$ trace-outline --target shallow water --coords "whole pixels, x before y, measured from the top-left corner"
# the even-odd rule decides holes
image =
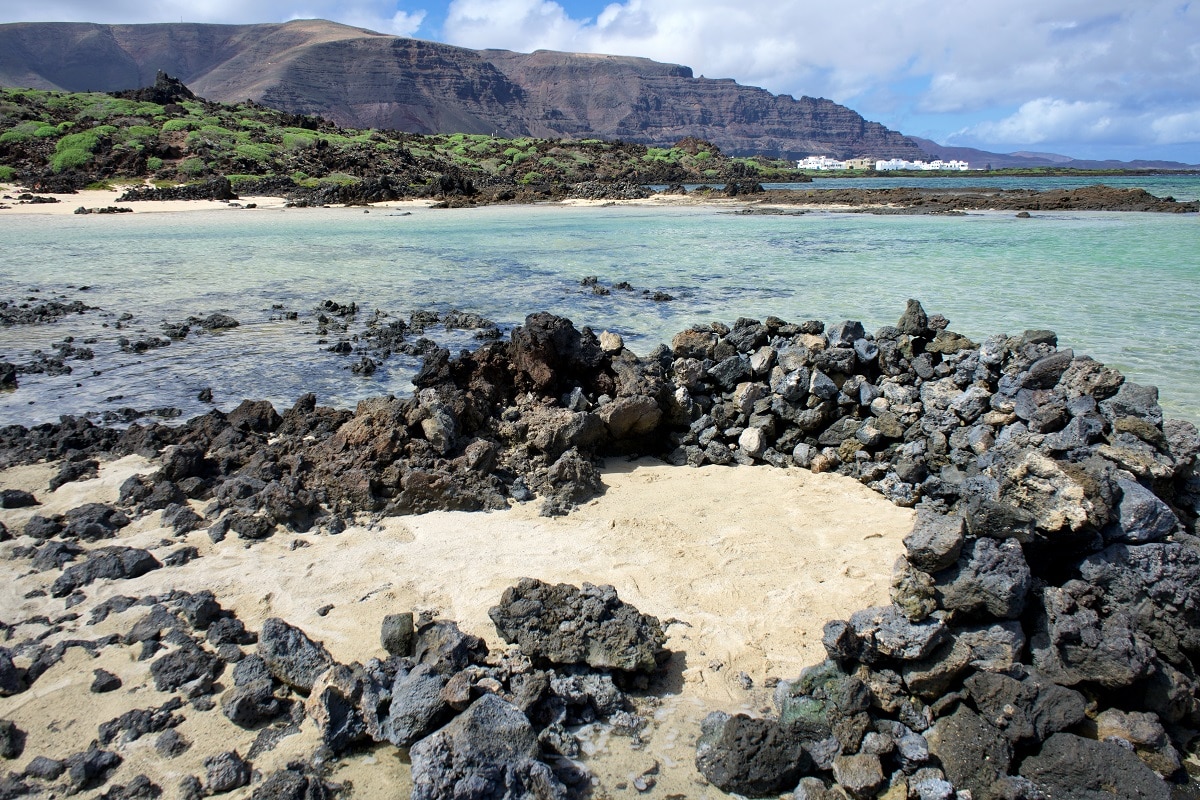
[[[92,361],[68,361],[73,374],[57,377],[22,375],[20,389],[0,396],[0,424],[27,424],[120,407],[180,407],[187,416],[211,407],[195,399],[200,389],[211,387],[217,407],[230,408],[244,397],[266,398],[285,408],[304,392],[315,391],[321,404],[351,406],[364,396],[407,391],[418,360],[393,355],[369,378],[348,369],[360,356],[335,356],[315,332],[317,307],[324,299],[358,303],[360,324],[375,308],[406,319],[413,308],[473,311],[493,319],[506,331],[536,310],[566,314],[578,325],[617,331],[642,355],[693,323],[775,315],[791,321],[860,319],[869,330],[895,322],[910,296],[951,319],[951,328],[973,337],[1036,328],[1055,329],[1060,343],[1119,368],[1135,381],[1159,385],[1167,414],[1200,422],[1200,319],[1200,221],[1195,214],[1043,213],[1024,220],[1003,212],[939,217],[813,213],[796,216],[748,216],[707,208],[525,206],[414,212],[408,215],[384,209],[236,210],[94,217],[9,216],[0,227],[0,298],[80,299],[101,309],[48,324],[0,328],[0,360],[22,363],[69,335],[94,340]],[[161,324],[218,311],[237,317],[242,327],[218,334],[194,332],[182,341],[138,355],[120,352],[116,338],[161,335]],[[476,346],[469,333],[431,329],[426,335],[455,348]],[[626,280],[636,289],[599,296],[579,283],[587,275],[607,286]],[[675,299],[658,303],[642,292],[665,291]],[[286,309],[298,312],[296,321],[279,318]],[[123,311],[134,318],[114,327]]]

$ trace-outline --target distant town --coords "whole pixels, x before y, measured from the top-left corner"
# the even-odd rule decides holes
[[[905,170],[918,171],[968,171],[968,162],[959,160],[912,161],[901,159],[877,160],[865,158],[838,160],[823,156],[810,156],[797,162],[797,168],[801,170],[815,170],[824,171],[860,169],[864,170],[887,171]]]

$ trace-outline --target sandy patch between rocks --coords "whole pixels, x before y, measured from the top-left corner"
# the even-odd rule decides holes
[[[45,633],[47,626],[22,620],[78,614],[45,642],[126,632],[148,609],[139,605],[90,627],[89,610],[107,597],[209,589],[253,631],[268,617],[280,616],[324,643],[342,663],[386,656],[379,643],[379,623],[389,612],[430,610],[501,647],[486,610],[522,575],[553,582],[614,584],[622,599],[666,622],[673,658],[657,685],[662,700],[647,702],[642,712],[654,720],[640,748],[625,738],[584,733],[585,763],[596,775],[594,797],[637,796],[631,778],[657,766],[656,785],[646,796],[724,796],[704,783],[692,764],[699,722],[709,710],[758,712],[770,705],[769,677],[788,678],[825,656],[819,640],[824,622],[887,601],[891,569],[914,518],[848,477],[766,467],[687,468],[612,460],[603,473],[607,491],[566,518],[539,519],[534,503],[493,514],[442,512],[353,527],[336,536],[280,533],[253,546],[232,537],[214,545],[203,530],[178,538],[159,526],[157,512],[134,522],[118,538],[93,545],[125,544],[151,549],[159,559],[183,544],[196,546],[202,557],[180,567],[164,568],[130,581],[103,581],[86,588],[87,601],[67,611],[63,600],[27,594],[50,585],[59,572],[30,573],[28,560],[11,558],[13,547],[34,542],[25,536],[0,545],[0,620],[17,626],[5,647]],[[1,767],[20,770],[37,754],[64,759],[97,737],[97,725],[130,709],[156,707],[172,696],[155,691],[146,661],[137,661],[140,648],[117,645],[102,649],[97,659],[75,648],[25,693],[0,699],[0,718],[12,719],[29,735],[23,756]],[[203,775],[203,758],[234,747],[245,756],[257,734],[234,727],[217,708],[203,713],[185,705],[179,732],[195,744],[179,758],[165,759],[153,750],[154,734],[115,748],[126,759],[110,783],[124,783],[143,772],[173,796],[183,775]],[[60,513],[88,501],[113,502],[123,479],[156,468],[144,459],[130,457],[103,465],[100,478],[45,490],[56,469],[43,464],[0,472],[0,488],[26,488],[44,503],[37,508],[0,511],[0,518],[15,535],[32,514]],[[407,797],[409,790],[406,757],[385,744],[344,757],[331,778],[354,783],[354,798]],[[307,721],[299,734],[283,738],[275,749],[252,759],[262,774],[312,754],[318,739]],[[92,670],[100,667],[119,675],[125,685],[112,694],[90,694]],[[250,787],[225,796],[249,797]]]

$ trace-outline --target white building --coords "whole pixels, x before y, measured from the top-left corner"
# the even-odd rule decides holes
[[[875,165],[876,171],[908,170],[919,171],[965,171],[969,169],[968,162],[959,160],[952,160],[948,161],[936,160],[931,162],[919,161],[909,161],[902,159],[878,160]]]
[[[837,160],[824,156],[810,156],[797,162],[797,169],[804,170],[817,170],[821,171],[838,170],[844,170],[850,168],[847,162]]]

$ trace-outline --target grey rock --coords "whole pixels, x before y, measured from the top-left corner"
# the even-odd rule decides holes
[[[695,766],[707,780],[722,791],[755,797],[777,794],[795,786],[801,774],[807,771],[810,762],[798,735],[774,721],[754,718],[741,714],[731,716],[721,712],[712,712],[703,720],[696,752]]]
[[[8,760],[17,758],[23,753],[26,735],[24,731],[20,730],[13,721],[5,719],[0,719],[0,758]]]
[[[1008,774],[1012,758],[1012,749],[1008,740],[994,727],[969,708],[961,705],[954,713],[938,720],[926,735],[930,753],[940,761],[947,779],[960,789],[967,789],[975,796],[984,797],[988,789],[1002,776]]]
[[[906,309],[896,326],[901,334],[912,336],[924,336],[929,333],[928,324],[928,316],[918,301],[914,299],[908,299]]]
[[[1055,684],[1035,671],[1031,670],[1021,681],[1004,674],[979,672],[966,679],[964,686],[977,710],[987,721],[1000,730],[1014,744],[1030,741],[1043,741],[1053,734],[1072,727],[1084,719],[1087,703],[1086,698],[1078,692]]]
[[[904,663],[901,672],[904,683],[910,693],[927,701],[934,701],[948,693],[957,679],[969,666],[972,655],[971,646],[955,637],[936,648],[926,659]]]
[[[334,664],[333,659],[321,643],[312,641],[303,631],[278,618],[269,618],[264,623],[259,635],[258,654],[272,675],[277,679],[304,694],[309,692],[317,676]]]
[[[595,586],[585,583],[581,589],[567,584],[551,585],[535,579],[523,578],[516,586],[506,589],[499,604],[488,611],[502,638],[507,642],[518,644],[525,655],[559,664],[586,664],[594,668],[647,672],[656,669],[663,652],[666,637],[658,620],[621,601],[612,586]]]
[[[68,786],[74,793],[96,787],[105,781],[108,775],[122,763],[123,759],[116,753],[100,749],[93,744],[89,749],[69,756],[66,761]]]
[[[861,322],[855,321],[845,321],[828,326],[826,330],[826,337],[830,347],[852,347],[855,341],[865,337],[865,331]]]
[[[1068,687],[1087,680],[1108,688],[1125,687],[1150,673],[1155,653],[1151,642],[1139,631],[1129,611],[1122,608],[1105,617],[1100,613],[1100,590],[1073,579],[1061,587],[1049,586],[1043,589],[1043,603],[1046,611],[1030,641],[1034,666],[1055,682]]]
[[[608,427],[609,431],[613,438],[619,440],[648,435],[656,429],[663,416],[662,410],[654,399],[643,395],[629,397],[621,397],[599,409],[598,415]]]
[[[813,369],[811,374],[808,388],[808,392],[813,395],[822,400],[833,400],[838,396],[839,390],[835,382],[827,375],[819,369]]]
[[[1024,383],[1027,387],[1042,389],[1049,389],[1054,387],[1059,381],[1064,373],[1074,360],[1074,352],[1068,348],[1036,360],[1029,368]]]
[[[873,342],[865,338],[860,337],[854,341],[853,346],[855,354],[860,361],[865,364],[869,363],[877,359],[880,351],[878,346]]]
[[[923,509],[917,511],[917,518],[912,531],[904,540],[909,561],[918,569],[931,574],[943,570],[956,562],[962,549],[965,527],[963,517],[956,515],[946,515]]]
[[[451,707],[440,695],[448,679],[428,665],[421,664],[406,674],[398,674],[391,691],[392,699],[388,717],[381,721],[381,730],[385,739],[398,747],[408,747],[435,729],[451,715]]]
[[[170,692],[179,690],[186,685],[195,683],[194,690],[188,694],[206,693],[223,667],[222,662],[213,655],[190,643],[177,648],[156,659],[151,665],[151,671],[157,691]]]
[[[57,780],[67,769],[66,762],[39,755],[34,757],[26,766],[24,773],[25,777],[30,777],[45,781]]]
[[[436,672],[448,678],[473,664],[483,664],[488,654],[486,644],[478,637],[462,632],[455,622],[447,620],[437,620],[420,626],[416,633],[416,639],[413,649],[413,657],[418,664],[426,665]]]
[[[1122,494],[1114,523],[1104,532],[1107,540],[1134,543],[1156,542],[1173,532],[1178,526],[1178,519],[1168,506],[1152,492],[1138,483],[1124,478],[1118,478],[1117,484]]]
[[[13,660],[11,651],[7,648],[0,646],[0,697],[15,695],[23,691],[27,687],[23,671],[17,668]]]
[[[251,800],[332,800],[338,787],[327,784],[318,777],[302,772],[303,766],[294,764],[285,769],[278,770],[268,775],[262,783],[258,785],[250,796]]]
[[[99,503],[89,503],[68,510],[64,516],[67,524],[62,536],[91,542],[114,537],[119,530],[129,525],[131,521],[125,513],[111,506]]]
[[[709,369],[708,376],[720,386],[727,390],[734,388],[736,384],[751,377],[751,371],[748,361],[739,355],[730,355]]]
[[[1068,733],[1057,733],[1046,741],[1037,755],[1026,759],[1020,766],[1020,775],[1032,781],[1050,797],[1071,800],[1099,800],[1113,797],[1116,791],[1118,796],[1151,800],[1169,800],[1171,793],[1168,786],[1132,752],[1114,744],[1087,739]]]
[[[414,621],[412,612],[405,612],[385,616],[381,624],[381,644],[385,651],[394,656],[409,656],[412,652],[414,637]]]
[[[966,541],[956,564],[937,576],[937,591],[941,607],[969,614],[986,613],[992,617],[1003,619],[1015,619],[1023,612],[1031,581],[1031,574],[1020,544],[1014,540],[997,541],[986,538]]]
[[[251,776],[251,765],[234,750],[204,758],[203,765],[206,771],[205,786],[209,794],[218,794],[228,792],[249,784]]]
[[[873,663],[882,658],[892,658],[904,661],[915,661],[927,657],[945,638],[947,633],[944,620],[936,614],[927,619],[917,623],[910,622],[898,607],[890,605],[865,609],[852,615],[849,621],[849,627],[856,642],[856,657],[865,663]],[[839,658],[831,651],[830,657]],[[826,633],[830,630],[827,624]]]
[[[835,779],[852,797],[859,798],[874,797],[877,790],[883,786],[886,781],[879,755],[868,753],[859,753],[852,755],[841,755],[834,760],[832,769]]]
[[[464,712],[443,728],[415,744],[410,751],[413,785],[412,800],[480,800],[503,797],[543,800],[565,800],[568,792],[546,765],[537,760],[538,740],[529,720],[515,707],[494,695],[488,693],[476,701]]]
[[[1153,425],[1161,427],[1163,423],[1163,413],[1158,401],[1158,388],[1153,386],[1145,386],[1126,381],[1114,396],[1100,404],[1101,411],[1111,422],[1123,417],[1132,417],[1146,421]]]
[[[990,672],[1005,672],[1021,661],[1026,642],[1026,638],[1021,624],[1016,621],[1007,621],[960,628],[956,634],[956,640],[968,646],[971,654],[969,665],[975,669]]]
[[[148,551],[136,548],[112,546],[93,550],[86,561],[68,567],[52,584],[50,592],[53,597],[64,597],[77,589],[101,579],[115,580],[136,578],[162,566]]]
[[[1117,617],[1135,613],[1136,629],[1151,641],[1161,657],[1177,665],[1189,664],[1187,654],[1200,650],[1200,551],[1185,544],[1164,542],[1139,545],[1114,545],[1085,559],[1080,565],[1081,578],[1102,592],[1098,611]]]
[[[174,758],[191,748],[192,743],[185,738],[174,728],[168,728],[160,733],[155,742],[155,751],[165,758]]]
[[[220,703],[223,714],[231,721],[240,727],[250,729],[276,718],[283,712],[284,708],[279,699],[275,697],[272,681],[268,678],[260,678],[247,681],[228,690],[221,696]]]

